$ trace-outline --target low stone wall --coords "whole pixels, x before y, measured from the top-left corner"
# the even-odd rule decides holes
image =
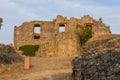
[[[107,51],[104,51],[94,52],[86,54],[81,55],[75,58],[72,63],[73,65],[73,70],[74,80],[120,80],[120,52],[114,51],[110,51],[111,50]]]

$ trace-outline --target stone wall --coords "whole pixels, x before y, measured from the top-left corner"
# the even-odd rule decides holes
[[[120,80],[120,52],[119,52],[115,50],[101,50],[101,51],[86,53],[88,54],[79,55],[78,57],[74,58],[72,62],[73,66],[73,73],[74,79],[72,80]]]
[[[88,15],[83,16],[81,19],[78,19],[73,17],[69,19],[60,15],[59,15],[52,21],[37,21],[25,22],[20,26],[15,26],[14,31],[14,45],[17,50],[19,50],[19,47],[25,45],[40,45],[40,47],[37,53],[35,54],[38,56],[67,56],[65,55],[70,56],[74,54],[78,54],[80,46],[78,37],[76,33],[77,29],[76,26],[77,24],[85,26],[91,25],[92,26],[92,30],[94,33],[94,35],[101,35],[110,34],[110,30],[109,26],[107,26],[103,23],[101,17],[99,20],[95,20]],[[36,28],[34,27],[40,27],[40,33],[35,33],[34,29]],[[59,28],[63,28],[64,29],[62,33],[60,30],[63,30]]]

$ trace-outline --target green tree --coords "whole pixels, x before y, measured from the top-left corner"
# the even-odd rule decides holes
[[[78,34],[80,39],[81,46],[85,44],[92,36],[93,32],[92,34],[92,26],[84,26],[78,25],[76,26],[78,30]]]
[[[0,18],[0,30],[2,25],[3,20],[4,19]]]

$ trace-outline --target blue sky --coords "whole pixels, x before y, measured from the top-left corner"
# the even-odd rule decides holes
[[[6,44],[13,43],[14,27],[14,26],[18,26],[22,24],[23,22],[35,20],[52,20],[57,16],[55,15],[60,15],[67,16],[68,20],[71,17],[81,18],[84,15],[88,15],[88,14],[94,18],[94,19],[98,19],[101,17],[103,18],[103,22],[107,25],[110,25],[112,33],[116,34],[120,34],[120,0],[0,0],[0,18],[1,16],[4,20],[2,28],[0,31],[0,43],[4,43]]]

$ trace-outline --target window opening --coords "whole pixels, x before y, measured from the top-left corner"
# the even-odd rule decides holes
[[[35,24],[34,27],[34,33],[36,33],[40,34],[40,25],[39,24]]]
[[[59,32],[65,32],[65,25],[64,24],[60,24],[59,27]]]
[[[39,24],[35,24],[34,27],[34,39],[40,39],[40,25]]]

